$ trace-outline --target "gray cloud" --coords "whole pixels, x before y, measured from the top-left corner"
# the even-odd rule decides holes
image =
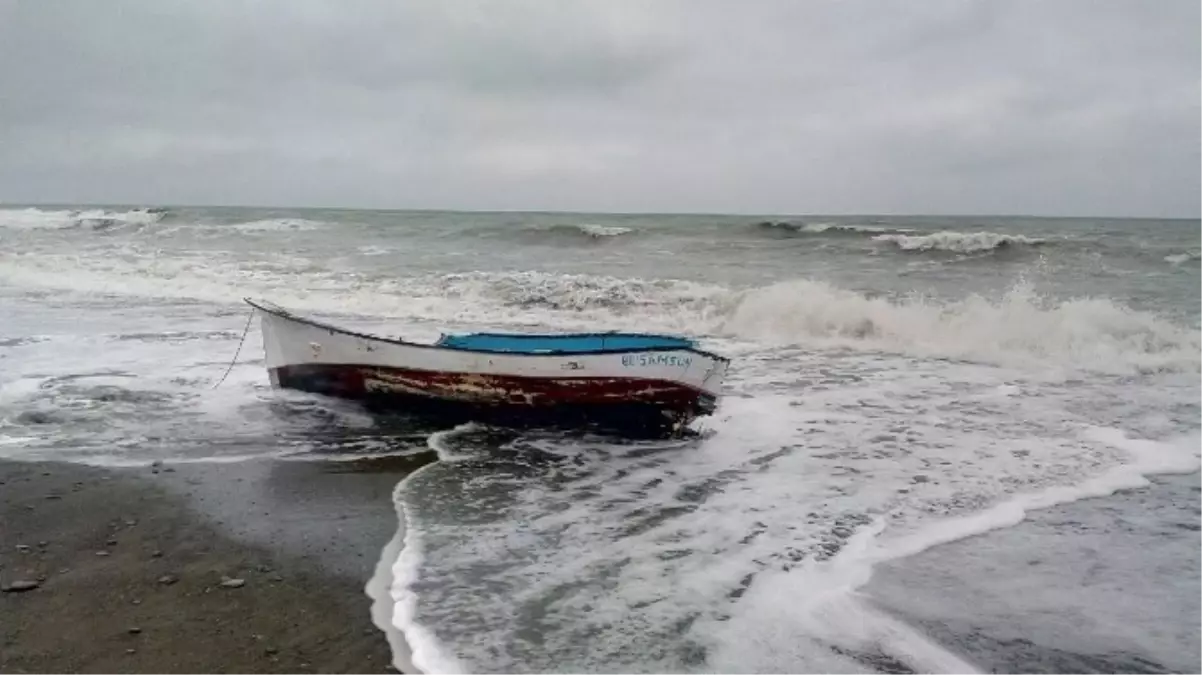
[[[965,1],[685,2],[384,2],[192,3],[134,0],[113,2],[0,0],[0,200],[217,203],[489,209],[846,213],[1004,213],[1198,216],[1199,210],[1199,5],[1182,1]]]

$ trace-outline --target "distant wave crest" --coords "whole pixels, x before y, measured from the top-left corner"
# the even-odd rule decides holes
[[[914,231],[906,228],[893,228],[874,225],[826,222],[761,221],[754,225],[760,229],[804,235],[851,236],[864,236],[894,233],[906,233]]]
[[[1202,256],[1202,252],[1198,250],[1194,250],[1176,254],[1169,255],[1164,257],[1165,261],[1175,266],[1190,262],[1198,262]]]
[[[238,223],[228,226],[229,229],[246,232],[306,231],[318,229],[324,226],[323,222],[298,218],[274,218]]]
[[[634,232],[634,228],[586,223],[570,223],[568,224],[559,224],[544,228],[538,228],[540,231],[572,236],[583,236],[593,239],[610,238],[628,234]]]
[[[1013,235],[988,232],[979,232],[967,233],[952,231],[942,231],[924,235],[898,234],[883,234],[874,236],[872,240],[892,243],[900,249],[906,251],[938,251],[967,254],[1002,250],[1016,247],[1037,246],[1045,244],[1047,240],[1019,235]]]
[[[8,209],[0,210],[0,227],[4,228],[24,230],[57,229],[73,229],[78,228],[101,231],[130,228],[138,228],[160,222],[169,212],[164,208],[137,208],[124,211],[114,211],[102,209],[70,210],[49,210],[31,207],[22,209]]]

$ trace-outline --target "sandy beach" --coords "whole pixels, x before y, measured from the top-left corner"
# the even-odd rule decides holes
[[[0,583],[7,589],[0,597],[3,641],[0,656],[1,672],[390,672],[390,646],[370,617],[371,601],[363,590],[381,551],[397,530],[390,494],[407,467],[375,467],[368,473],[314,463],[241,464],[108,470],[58,463],[0,462]]]

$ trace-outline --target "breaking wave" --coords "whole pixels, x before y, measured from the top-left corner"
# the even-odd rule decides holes
[[[1059,301],[1039,296],[1029,284],[1017,283],[997,300],[975,295],[950,302],[917,297],[899,299],[873,298],[821,282],[798,280],[743,292],[718,328],[724,333],[771,342],[820,340],[879,348],[924,356],[961,359],[1008,365],[1047,365],[1114,373],[1162,371],[1199,372],[1202,343],[1199,328],[1180,325],[1150,312],[1134,310],[1108,298],[1079,298]]]
[[[0,227],[24,230],[81,228],[99,231],[145,226],[159,222],[169,213],[165,208],[138,208],[125,211],[111,211],[103,209],[71,210],[47,210],[31,207],[22,209],[10,209],[0,210]]]
[[[996,299],[974,295],[954,300],[919,297],[872,297],[823,282],[800,279],[747,289],[673,279],[646,279],[530,272],[435,274],[407,277],[351,275],[298,260],[249,269],[235,260],[224,260],[207,253],[195,259],[147,259],[141,264],[127,260],[62,255],[8,255],[0,267],[0,281],[17,286],[61,288],[90,293],[102,288],[106,294],[233,303],[247,295],[269,299],[296,310],[405,320],[481,325],[660,330],[782,345],[834,346],[1020,366],[1061,367],[1116,373],[1160,371],[1198,372],[1201,346],[1198,326],[1188,326],[1147,311],[1138,311],[1106,297],[1059,300],[1041,296],[1030,285],[1020,282]]]
[[[616,226],[607,226],[588,223],[571,226],[588,236],[595,238],[620,236],[635,231],[631,228]]]
[[[856,236],[866,236],[884,234],[902,234],[915,231],[907,228],[892,228],[873,225],[820,222],[763,221],[755,224],[757,228],[771,231],[784,232],[801,235]]]
[[[942,231],[931,234],[923,235],[897,234],[883,234],[873,237],[874,241],[890,242],[905,251],[939,251],[966,254],[1003,250],[1023,246],[1037,246],[1047,243],[1044,239],[1027,237],[1022,235],[1011,235],[987,232],[964,233],[952,231]]]

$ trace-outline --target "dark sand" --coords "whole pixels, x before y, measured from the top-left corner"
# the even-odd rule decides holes
[[[0,672],[388,672],[391,656],[387,640],[371,619],[371,601],[364,589],[384,547],[397,532],[391,490],[414,465],[360,467],[349,463],[267,462],[179,467],[156,473],[149,469],[107,470],[57,463],[0,462],[0,586],[20,580],[40,581],[36,590],[0,593]],[[222,587],[223,578],[242,579],[240,588]],[[162,583],[165,574],[179,581]]]

